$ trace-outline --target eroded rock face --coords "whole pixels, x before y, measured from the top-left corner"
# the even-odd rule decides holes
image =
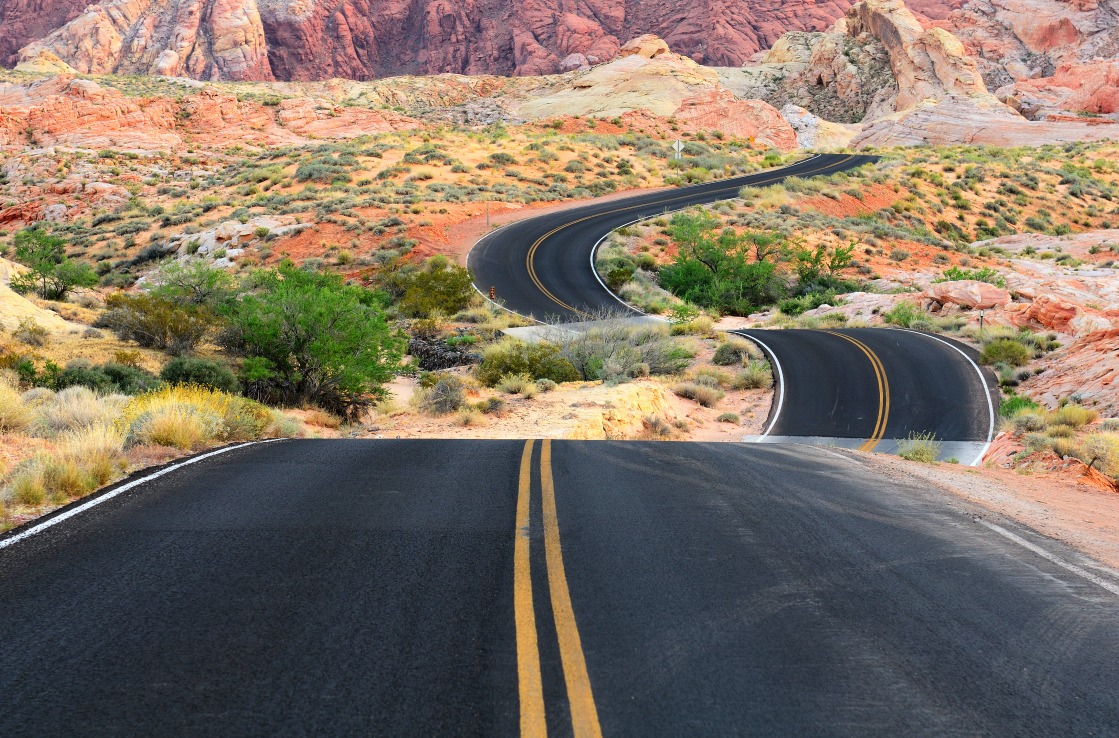
[[[988,87],[1029,117],[1044,118],[1056,113],[1083,111],[1105,114],[1119,113],[1119,8],[1119,0],[971,0],[937,24],[952,31],[976,57]]]
[[[958,280],[930,284],[926,289],[924,295],[926,300],[942,305],[951,304],[970,309],[987,309],[1007,306],[1011,301],[1011,294],[1006,290],[983,282],[972,280]]]
[[[255,0],[107,0],[102,3],[91,5],[80,15],[40,41],[34,42],[20,51],[20,62],[26,64],[47,55],[56,57],[79,72],[93,74],[121,73],[192,77],[197,79],[272,80],[262,24]]]
[[[26,0],[0,0],[0,62],[16,63],[15,50],[25,46],[23,57],[31,58],[44,47],[81,72],[94,64],[132,71],[182,74],[198,78],[315,80],[336,77],[364,80],[394,75],[442,73],[529,75],[556,73],[572,67],[572,54],[600,61],[613,58],[625,42],[643,34],[656,34],[673,50],[708,65],[740,65],[790,30],[823,30],[844,14],[850,0],[778,0],[764,5],[753,0],[661,0],[641,3],[595,0],[105,0],[86,9],[84,1],[44,0],[41,6]]]

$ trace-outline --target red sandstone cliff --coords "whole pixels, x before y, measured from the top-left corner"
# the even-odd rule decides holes
[[[673,51],[710,65],[740,65],[790,30],[823,30],[844,13],[851,0],[660,0],[640,3],[615,0],[244,0],[105,0],[84,10],[80,0],[0,0],[0,63],[13,64],[17,48],[26,60],[48,50],[79,71],[93,73],[161,73],[216,79],[367,79],[399,74],[453,73],[520,75],[553,73],[612,58],[624,42],[650,32],[666,40]],[[926,0],[931,7],[945,4],[940,0]]]

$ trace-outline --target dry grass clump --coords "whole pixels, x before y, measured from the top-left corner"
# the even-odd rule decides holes
[[[1119,480],[1119,432],[1104,431],[1091,434],[1085,440],[1082,446],[1080,458],[1091,467],[1096,467],[1103,473]]]
[[[1049,415],[1049,421],[1051,425],[1063,425],[1078,429],[1086,425],[1094,420],[1098,417],[1098,413],[1078,405],[1069,404],[1052,411]]]
[[[735,376],[731,384],[732,388],[737,390],[758,389],[767,389],[773,386],[774,381],[770,364],[764,360],[749,360]]]
[[[729,338],[724,343],[720,344],[716,350],[712,359],[712,363],[722,366],[744,365],[748,360],[761,358],[760,352],[753,344],[748,341],[736,338]]]
[[[33,419],[33,413],[24,403],[20,394],[14,385],[0,376],[0,433],[15,433],[25,430],[31,423]]]
[[[199,386],[179,385],[165,388],[132,398],[124,409],[123,420],[130,443],[149,443],[189,450],[214,441],[241,441],[259,438],[273,422],[273,414],[268,408],[250,400]]]
[[[900,457],[908,460],[923,463],[934,463],[939,456],[941,444],[931,432],[921,433],[911,432],[906,439],[899,441],[898,453]]]
[[[50,395],[40,392],[29,399],[33,402],[35,417],[32,426],[33,433],[39,436],[51,438],[70,431],[94,425],[113,422],[120,414],[123,407],[129,400],[128,396],[118,395],[101,396],[85,386],[75,385]]]
[[[455,424],[464,427],[470,427],[484,425],[485,421],[482,411],[474,407],[465,407],[459,409],[455,415]]]
[[[508,374],[500,379],[495,388],[500,392],[507,394],[515,394],[520,395],[526,399],[530,399],[536,395],[538,388],[531,375],[527,374]]]
[[[705,384],[694,382],[683,382],[673,386],[673,392],[677,395],[694,401],[703,407],[712,408],[726,395],[721,389]]]
[[[341,426],[342,420],[334,415],[318,408],[309,408],[304,417],[304,421],[308,424],[324,428],[337,429]]]

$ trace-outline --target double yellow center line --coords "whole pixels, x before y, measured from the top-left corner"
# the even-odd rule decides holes
[[[574,735],[578,737],[598,738],[602,735],[563,564],[551,462],[551,440],[543,440],[540,451],[541,500],[548,585]],[[520,712],[520,731],[522,736],[543,737],[547,732],[531,573],[531,542],[529,534],[533,450],[535,441],[529,440],[525,444],[522,454],[516,512],[516,534],[514,550],[514,607]]]
[[[890,407],[890,396],[888,380],[883,364],[877,354],[864,343],[848,335],[834,331],[824,331],[830,334],[843,339],[853,344],[866,355],[870,362],[876,377],[879,400],[878,413],[876,423],[870,438],[858,448],[862,451],[871,451],[883,438],[888,420]]]
[[[590,314],[576,308],[557,298],[543,283],[536,273],[534,261],[536,253],[543,242],[558,232],[572,226],[590,219],[644,207],[651,203],[641,203],[587,216],[563,224],[553,229],[537,239],[531,246],[526,256],[526,269],[531,280],[538,290],[556,304],[580,316],[590,318]],[[761,185],[779,181],[793,175],[785,173],[756,180],[713,191],[707,194],[720,194],[726,192],[736,192],[744,187]],[[815,176],[830,168],[841,167],[855,156],[849,155],[843,159],[800,173],[805,176]],[[690,199],[692,195],[684,195],[661,201],[660,205]]]

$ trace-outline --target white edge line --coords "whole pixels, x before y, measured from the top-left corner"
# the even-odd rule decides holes
[[[995,424],[995,412],[994,405],[991,399],[991,393],[981,369],[977,363],[957,346],[934,335],[909,329],[895,329],[923,336],[941,343],[953,349],[966,359],[975,370],[986,398],[989,410],[989,429],[985,445],[973,462],[969,466],[978,466],[989,449],[993,441]]]
[[[648,314],[627,303],[606,286],[598,274],[594,263],[597,250],[602,241],[618,228],[610,230],[596,243],[591,252],[590,263],[592,272],[602,287],[613,297],[624,306],[641,314],[648,317]],[[512,314],[537,323],[541,325],[550,325],[545,322],[534,317],[521,314],[489,298],[476,283],[472,281],[475,290],[488,302],[498,308]],[[467,259],[469,267],[469,256],[478,246],[484,240],[502,228],[537,216],[528,215],[524,218],[499,225],[495,227],[490,231],[478,238],[467,253]],[[823,153],[817,153],[777,169],[789,168],[823,156]],[[699,183],[685,187],[678,187],[673,191],[680,191],[705,185],[710,183]],[[659,216],[649,216],[644,218],[640,218],[618,227],[623,227]],[[743,177],[759,175],[767,170],[763,170],[749,174],[737,176]],[[685,207],[677,210],[666,211],[661,214],[674,213],[689,209]],[[594,205],[593,200],[584,205]]]
[[[122,485],[89,501],[34,526],[12,537],[0,540],[0,549],[13,545],[17,542],[36,534],[113,498],[140,485],[170,473],[188,465],[225,453],[259,443],[266,443],[277,439],[268,439],[263,441],[253,441],[219,449],[188,459]]]
[[[772,348],[770,347],[760,339],[750,334],[742,333],[735,331],[730,332],[758,343],[768,353],[771,360],[777,371],[778,379],[778,402],[772,419],[769,426],[759,438],[759,440],[768,436],[774,428],[783,408],[785,393],[785,381],[781,364]]]
[[[1099,586],[1115,595],[1119,595],[1119,586],[1102,578],[1083,568],[1066,561],[1037,545],[998,525],[986,521],[976,517],[975,521],[993,531],[1027,549],[1050,562],[1067,570]]]

